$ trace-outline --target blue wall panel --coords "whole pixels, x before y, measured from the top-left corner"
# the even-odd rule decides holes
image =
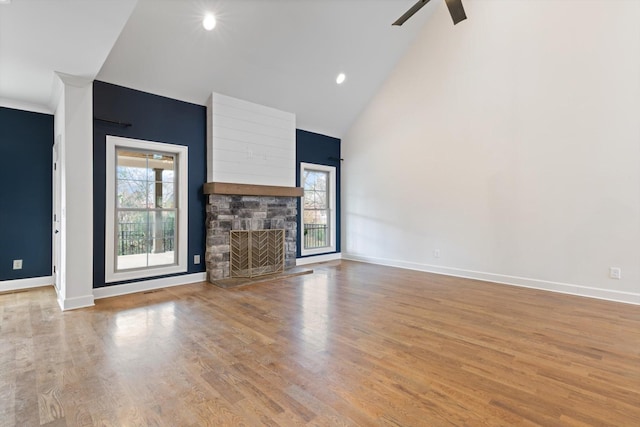
[[[300,173],[300,162],[310,163],[336,167],[336,218],[337,222],[336,227],[336,252],[341,252],[341,211],[340,192],[341,170],[340,151],[341,140],[340,139],[327,136],[302,130],[296,130],[296,185],[301,186]],[[300,201],[298,201],[298,232],[297,257],[301,257],[302,238],[303,234],[301,230],[301,219],[300,215],[301,211]]]
[[[205,272],[205,198],[202,191],[203,185],[206,181],[206,107],[188,103],[102,82],[94,81],[94,273],[94,288],[112,285],[117,283],[105,284],[104,276],[105,272],[104,258],[105,236],[106,135],[110,135],[145,140],[189,146],[189,182],[188,273]],[[96,118],[129,123],[129,127],[106,123]],[[201,254],[201,264],[193,265],[193,255]]]
[[[52,151],[54,129],[54,119],[52,115],[17,110],[0,107],[0,158],[2,162],[0,169],[0,280],[8,280],[50,276],[52,272]],[[23,266],[22,270],[13,270],[13,259],[23,259]]]

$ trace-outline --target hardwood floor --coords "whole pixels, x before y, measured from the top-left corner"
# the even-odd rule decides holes
[[[315,274],[233,289],[222,289],[203,283],[96,301],[95,308],[60,313],[51,287],[0,296],[0,426],[151,425],[183,426],[266,425],[517,426],[640,426],[640,307],[346,261],[314,266]]]

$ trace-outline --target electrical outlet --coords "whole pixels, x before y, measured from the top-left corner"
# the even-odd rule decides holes
[[[200,256],[201,255],[194,255],[194,264],[200,264],[201,261]]]
[[[621,268],[617,267],[610,267],[609,272],[609,274],[610,278],[615,279],[621,279]]]
[[[439,249],[435,249],[433,252],[433,256],[436,258],[440,258],[440,251]]]
[[[14,270],[18,270],[22,269],[23,260],[21,259],[16,259],[18,260],[13,260],[13,268]]]

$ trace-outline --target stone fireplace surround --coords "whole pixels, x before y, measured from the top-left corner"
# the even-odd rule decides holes
[[[302,196],[302,189],[298,187],[285,187],[222,183],[215,183],[204,184],[204,192],[207,197],[206,218],[206,251],[205,258],[208,280],[212,282],[229,277],[229,261],[230,257],[229,240],[229,231],[236,230],[285,229],[285,269],[295,268],[296,262],[297,230],[297,198]]]

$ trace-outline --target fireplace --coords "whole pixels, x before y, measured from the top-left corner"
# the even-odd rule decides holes
[[[208,198],[206,217],[206,254],[205,258],[208,278],[211,283],[231,277],[231,252],[232,246],[231,231],[252,231],[281,230],[283,240],[280,253],[283,258],[284,270],[291,269],[296,266],[297,226],[297,198],[302,195],[302,189],[294,187],[280,187],[222,183],[206,183],[204,191]],[[278,272],[268,260],[254,265],[255,270],[247,271],[247,265],[240,264],[243,275],[273,274]],[[277,243],[267,237],[259,237],[265,239],[265,245],[271,245],[273,260],[278,257]]]
[[[265,277],[269,280],[276,275],[280,277],[295,275],[297,237],[297,199],[303,195],[303,188],[295,187],[297,166],[296,157],[296,127],[295,114],[213,92],[207,101],[207,181],[203,189],[208,200],[206,215],[206,250],[205,257],[208,281],[222,287],[237,278],[230,278],[230,231],[281,230],[285,237],[281,247],[284,258],[284,271],[278,274],[268,260],[255,266],[240,265],[241,275],[253,277],[256,273],[269,272]],[[240,262],[249,262],[249,254],[241,255]]]

